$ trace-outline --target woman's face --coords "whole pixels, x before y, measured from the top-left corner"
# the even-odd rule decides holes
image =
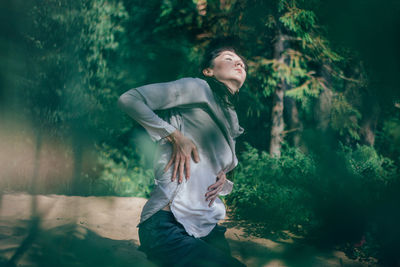
[[[203,75],[210,77],[215,77],[219,81],[225,84],[228,88],[231,94],[235,94],[242,86],[246,78],[246,74],[245,65],[242,59],[238,55],[231,51],[222,51],[213,61],[213,66],[210,67],[203,70]]]

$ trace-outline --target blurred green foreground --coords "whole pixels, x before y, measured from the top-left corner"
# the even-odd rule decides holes
[[[248,78],[235,103],[241,126],[247,130],[237,141],[237,152],[240,162],[234,174],[235,191],[224,199],[229,208],[234,224],[244,226],[250,234],[271,238],[286,238],[289,233],[299,236],[301,241],[322,248],[342,250],[350,257],[366,264],[375,262],[387,266],[399,266],[400,212],[400,92],[398,84],[400,35],[399,1],[380,2],[376,0],[329,1],[273,0],[267,1],[245,0],[142,1],[136,0],[87,0],[83,1],[51,0],[43,2],[18,0],[0,2],[0,194],[19,192],[84,196],[129,196],[148,197],[153,185],[152,158],[156,148],[143,129],[119,110],[116,104],[119,95],[131,88],[148,83],[169,81],[186,76],[198,77],[200,59],[209,41],[216,37],[232,37],[249,64]],[[33,201],[30,238],[35,238],[35,206]]]

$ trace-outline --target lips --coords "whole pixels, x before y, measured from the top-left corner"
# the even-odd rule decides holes
[[[242,73],[243,72],[242,69],[239,69],[235,68],[234,70],[239,71],[237,72]]]

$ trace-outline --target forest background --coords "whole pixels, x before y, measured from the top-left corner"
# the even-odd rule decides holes
[[[119,110],[116,104],[119,95],[131,88],[150,83],[170,81],[186,76],[199,77],[199,63],[205,48],[212,38],[235,36],[238,45],[249,66],[248,78],[237,99],[236,107],[240,122],[246,131],[237,141],[237,152],[240,163],[235,172],[233,193],[224,199],[231,209],[231,216],[251,233],[265,237],[277,236],[284,237],[287,230],[316,245],[343,249],[350,257],[365,261],[373,257],[388,266],[399,264],[400,216],[400,92],[398,82],[400,70],[400,1],[354,0],[270,0],[266,1],[248,0],[157,0],[88,0],[82,1],[56,0],[1,1],[0,78],[1,193],[26,191],[33,194],[44,194],[136,196],[148,197],[153,185],[152,158],[156,147],[142,128]],[[26,147],[31,147],[34,155],[32,163],[23,158]]]

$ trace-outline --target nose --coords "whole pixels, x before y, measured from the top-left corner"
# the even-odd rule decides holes
[[[235,63],[235,67],[238,66],[242,67],[243,69],[244,67],[244,65],[242,61],[236,61]]]

